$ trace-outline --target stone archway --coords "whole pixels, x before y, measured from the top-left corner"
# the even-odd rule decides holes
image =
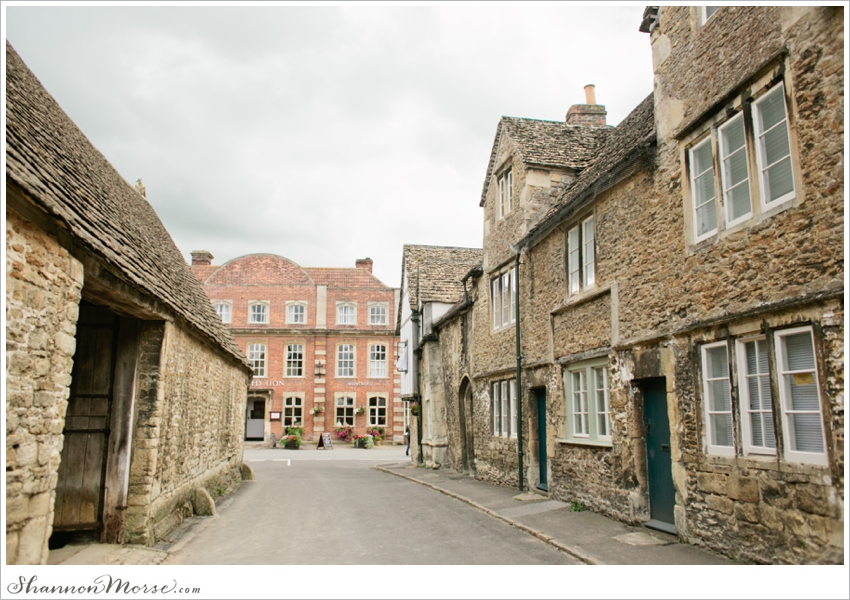
[[[467,471],[473,469],[475,464],[474,447],[472,399],[472,385],[468,377],[464,376],[461,382],[458,395],[458,414],[461,454],[461,458],[462,470]]]

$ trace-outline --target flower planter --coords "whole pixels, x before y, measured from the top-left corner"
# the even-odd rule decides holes
[[[287,449],[295,449],[295,450],[299,449],[299,445],[298,445],[297,441],[289,441],[285,443],[284,448]]]

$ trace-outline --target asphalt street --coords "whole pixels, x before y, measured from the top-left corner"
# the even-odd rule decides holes
[[[239,490],[219,504],[217,516],[191,518],[177,535],[163,564],[210,565],[532,565],[578,564],[572,556],[463,502],[413,482],[373,468],[376,464],[405,462],[404,446],[363,450],[341,447],[330,451],[310,449],[295,450],[245,449],[245,462],[253,468],[256,481],[244,483]]]

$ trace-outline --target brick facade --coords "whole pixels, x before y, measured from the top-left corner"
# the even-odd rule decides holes
[[[363,414],[354,416],[355,433],[364,434],[370,423],[370,398],[386,399],[385,439],[401,444],[404,437],[403,409],[395,365],[398,355],[395,331],[397,297],[394,289],[384,285],[371,274],[372,260],[359,259],[355,268],[304,268],[283,257],[266,254],[247,255],[218,266],[207,264],[212,257],[208,252],[193,252],[193,269],[213,304],[226,303],[230,310],[228,326],[237,343],[248,356],[250,345],[260,345],[265,351],[264,374],[253,378],[249,392],[249,406],[255,399],[264,400],[262,434],[245,431],[250,439],[278,440],[284,434],[288,416],[298,421],[308,442],[317,439],[322,432],[331,432],[337,427],[336,404],[339,397],[353,398],[355,407],[365,409]],[[337,370],[339,346],[353,345],[354,375],[340,375]],[[300,376],[287,371],[287,348],[299,344],[303,350]],[[384,348],[383,374],[370,375],[370,353],[373,348]],[[262,302],[267,308],[267,323],[250,323],[250,306]],[[353,306],[353,324],[337,322],[339,305]],[[287,308],[295,303],[305,308],[303,322],[291,322]],[[300,421],[295,413],[286,415],[286,398],[297,398],[300,402]],[[370,310],[373,306],[384,309],[385,321],[381,324],[370,324]]]

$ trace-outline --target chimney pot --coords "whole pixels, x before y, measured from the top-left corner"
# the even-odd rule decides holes
[[[371,258],[367,257],[363,259],[356,259],[355,267],[359,269],[363,269],[372,274],[372,268],[373,262]]]
[[[198,251],[191,251],[192,261],[192,266],[207,266],[211,265],[211,262],[214,257],[210,252],[203,250]]]
[[[586,98],[586,104],[592,105],[596,104],[595,95],[595,84],[589,84],[584,87]]]
[[[589,84],[584,87],[586,98],[586,104],[576,104],[570,107],[566,116],[566,125],[591,126],[606,126],[606,121],[607,113],[604,106],[596,104],[594,84]]]

